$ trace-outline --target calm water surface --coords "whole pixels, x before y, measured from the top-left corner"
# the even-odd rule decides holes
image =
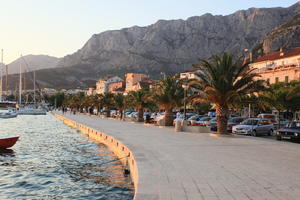
[[[103,145],[92,142],[84,135],[66,126],[60,121],[50,114],[43,116],[21,116],[11,119],[0,119],[0,138],[20,136],[20,141],[7,152],[0,151],[0,200],[13,199],[117,199],[133,199],[133,186],[130,178],[123,175],[123,169],[121,163],[118,161],[107,163],[117,158]]]

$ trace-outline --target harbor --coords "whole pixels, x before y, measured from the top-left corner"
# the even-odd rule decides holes
[[[1,171],[0,180],[0,199],[94,199],[132,199],[134,190],[132,182],[129,176],[125,176],[123,172],[123,166],[114,153],[109,150],[105,145],[94,142],[84,135],[75,130],[70,128],[57,119],[51,114],[45,115],[21,115],[16,118],[8,119],[0,119],[0,134],[1,138],[7,137],[20,136],[19,140],[11,149],[1,149],[0,156],[0,167]]]
[[[0,15],[3,29],[0,41],[0,200],[206,200],[300,200],[300,27],[300,1],[243,1],[233,0],[229,3],[224,1],[157,1],[82,1],[66,0],[62,1],[13,0],[3,1]]]
[[[135,186],[135,199],[151,200],[154,199],[172,199],[176,200],[191,199],[233,199],[245,200],[258,199],[278,199],[283,200],[300,198],[300,181],[299,176],[294,175],[300,173],[298,166],[300,164],[298,158],[300,151],[297,143],[281,142],[264,138],[258,138],[243,136],[212,136],[207,133],[196,133],[176,132],[170,127],[161,128],[154,126],[146,126],[142,123],[134,123],[80,114],[63,114],[60,112],[56,113],[71,124],[79,124],[96,132],[104,133],[112,137],[121,142],[133,152],[133,156],[137,164],[138,180]]]

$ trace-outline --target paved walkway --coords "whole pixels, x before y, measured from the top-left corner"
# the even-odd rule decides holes
[[[167,200],[183,200],[187,199],[204,200],[258,200],[262,199],[279,200],[300,199],[300,144],[284,142],[261,138],[239,136],[235,137],[212,137],[207,134],[177,133],[170,128],[163,128],[144,126],[143,124],[139,124],[99,118],[82,115],[68,115],[67,113],[66,117],[95,129],[97,129],[110,135],[121,141],[126,145],[134,152],[139,172],[139,184],[136,199],[141,200],[156,199]]]

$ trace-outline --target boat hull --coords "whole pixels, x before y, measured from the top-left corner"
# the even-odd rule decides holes
[[[4,149],[9,148],[15,145],[16,142],[18,141],[19,137],[10,137],[12,138],[8,138],[0,139],[0,148]]]
[[[23,110],[19,110],[17,111],[18,115],[46,115],[46,111],[39,109],[25,109]]]
[[[17,117],[18,114],[16,113],[6,113],[4,114],[0,114],[0,118],[7,119],[9,118],[13,118]]]

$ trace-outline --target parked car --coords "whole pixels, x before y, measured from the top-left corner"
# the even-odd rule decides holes
[[[232,131],[232,132],[236,134],[249,135],[255,136],[266,135],[272,135],[274,130],[274,126],[271,121],[270,119],[254,118],[250,118],[245,120],[239,125],[233,126]]]
[[[196,115],[198,114],[194,115],[190,117],[187,119],[188,123],[188,125],[191,125],[196,123],[196,121],[199,121],[201,117],[204,117],[201,115]]]
[[[151,114],[151,118],[153,118],[153,122],[157,123],[158,121],[163,120],[165,116],[164,112],[160,112],[156,113],[152,115]]]
[[[194,126],[209,126],[210,124],[210,120],[213,118],[209,117],[203,117],[199,119],[199,120],[192,124]]]
[[[294,121],[286,124],[284,128],[279,129],[276,133],[276,139],[279,140],[286,139],[294,141],[300,141],[300,121]]]
[[[117,115],[117,110],[110,110],[110,116],[112,117],[116,117]]]
[[[239,124],[245,120],[245,118],[241,117],[231,117],[233,118],[229,118],[227,125],[227,130],[228,132],[232,132],[232,127]],[[217,119],[215,118],[213,118],[210,122],[211,131],[217,131]]]
[[[280,124],[280,127],[285,127],[290,121],[291,120],[285,119],[280,119],[278,123]]]
[[[238,125],[246,119],[242,117],[231,117],[233,118],[229,118],[227,126],[227,130],[228,132],[232,132],[232,130],[233,126]]]
[[[176,118],[173,120],[173,125],[175,125],[176,121],[180,121],[184,120],[184,114],[180,114],[179,117],[177,113],[173,113]],[[198,115],[194,113],[186,113],[186,118],[188,122],[189,126],[190,125],[189,120],[191,117],[195,117],[196,116],[197,118]]]
[[[272,120],[270,121],[274,124],[277,124],[276,116],[277,115],[273,114],[262,113],[257,116],[259,118],[267,119]]]
[[[210,121],[210,130],[213,131],[217,131],[217,118],[215,117],[216,118],[212,118]]]
[[[128,117],[129,117],[129,115],[133,112],[135,111],[130,110],[126,110],[124,113],[125,116]]]
[[[139,112],[131,112],[128,116],[131,118],[136,118],[138,113]]]

